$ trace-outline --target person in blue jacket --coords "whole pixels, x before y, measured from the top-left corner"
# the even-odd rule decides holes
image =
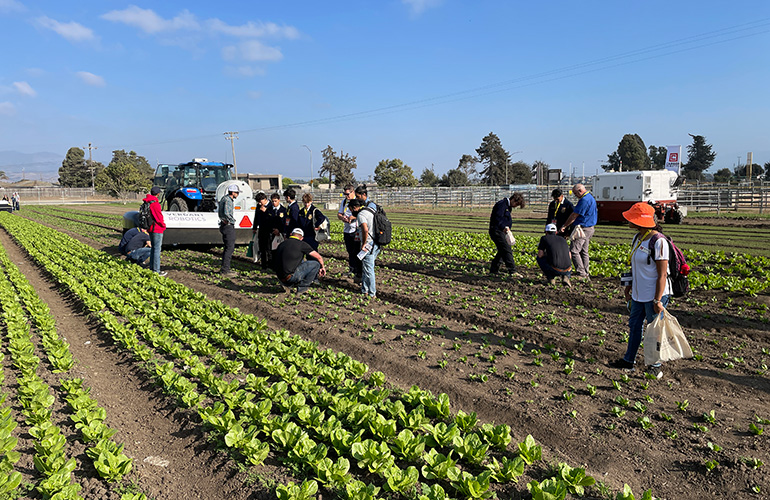
[[[573,195],[579,199],[572,213],[559,230],[559,234],[565,233],[566,229],[571,226],[573,231],[570,251],[574,265],[574,272],[573,276],[579,279],[590,280],[589,273],[589,245],[598,221],[598,213],[596,200],[583,184],[578,183],[572,189]],[[583,236],[576,237],[575,231],[577,227],[582,227]]]
[[[305,193],[302,198],[303,206],[299,211],[298,220],[299,228],[303,230],[305,236],[303,240],[313,248],[317,252],[319,244],[316,238],[316,232],[322,223],[328,219],[323,215],[319,209],[313,205],[313,196],[309,193]]]
[[[490,272],[493,275],[498,274],[501,267],[501,263],[505,263],[508,275],[519,278],[523,276],[516,272],[511,246],[506,239],[506,233],[510,233],[512,221],[511,216],[511,209],[517,207],[522,208],[526,205],[524,199],[520,193],[513,193],[509,198],[505,198],[497,202],[494,206],[490,216],[489,229],[489,235],[496,247],[497,251],[491,263]]]

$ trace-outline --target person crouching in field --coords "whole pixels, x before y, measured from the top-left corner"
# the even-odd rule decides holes
[[[540,238],[536,260],[538,264],[545,276],[548,284],[555,284],[557,277],[560,277],[562,282],[567,286],[571,286],[570,282],[571,266],[571,259],[569,246],[565,238],[557,235],[557,224],[550,223],[545,226],[545,235]]]

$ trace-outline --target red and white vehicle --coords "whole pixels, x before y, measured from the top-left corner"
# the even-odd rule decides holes
[[[677,173],[667,170],[610,172],[597,175],[594,179],[592,192],[597,202],[599,220],[613,222],[624,222],[622,213],[638,202],[646,202],[654,206],[659,220],[671,223],[678,224],[686,214],[686,208],[678,205],[677,200],[678,189],[683,180]]]

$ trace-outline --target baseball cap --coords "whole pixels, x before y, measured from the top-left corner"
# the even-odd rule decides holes
[[[156,187],[152,187],[150,193],[151,195],[156,196],[159,194],[160,194],[161,190],[159,187],[155,186]]]
[[[545,232],[557,232],[557,227],[555,224],[551,223],[550,223],[545,226]]]
[[[295,228],[292,232],[292,234],[297,234],[303,237],[304,237],[304,231],[300,228]]]
[[[232,192],[239,193],[240,191],[239,186],[236,184],[232,184],[227,187],[228,192]]]

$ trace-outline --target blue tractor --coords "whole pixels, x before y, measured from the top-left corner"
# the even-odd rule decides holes
[[[232,179],[231,164],[216,162],[210,162],[204,158],[195,158],[193,161],[177,165],[161,164],[157,167],[153,184],[161,189],[160,202],[168,211],[195,212],[213,212],[217,210],[216,190],[219,185]]]

